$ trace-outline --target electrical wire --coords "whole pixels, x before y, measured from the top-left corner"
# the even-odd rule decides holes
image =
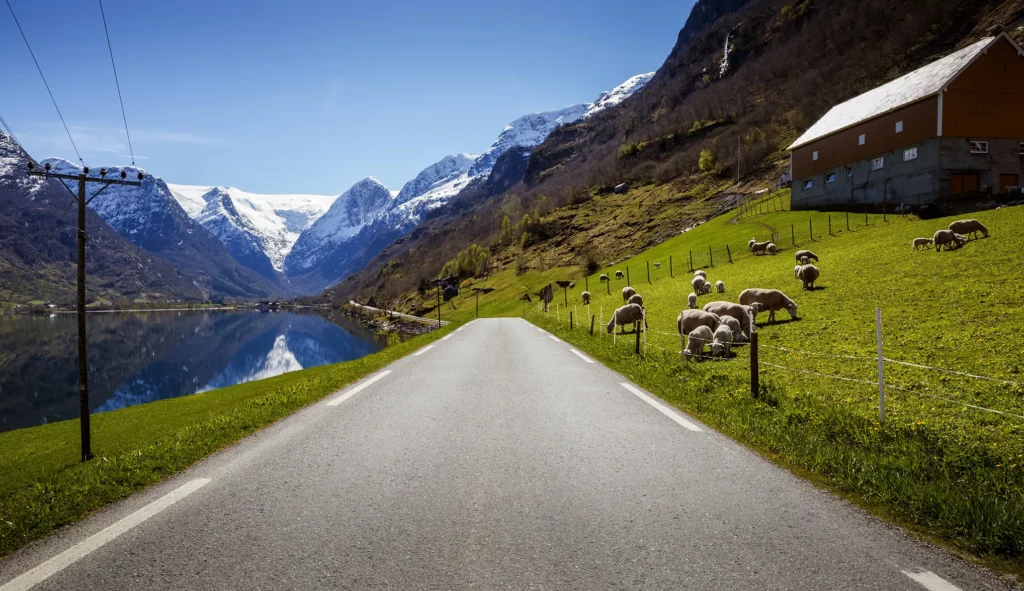
[[[133,166],[135,165],[134,154],[129,131],[121,92],[115,63],[107,24],[103,7],[102,0],[98,0],[109,50],[110,57],[119,99],[124,124]]]
[[[32,58],[34,63],[62,123],[77,156],[80,162],[85,165],[80,153],[73,139],[70,131],[57,104],[53,94],[48,84],[26,36],[18,20],[11,4],[9,0],[5,0],[12,16],[21,35]]]

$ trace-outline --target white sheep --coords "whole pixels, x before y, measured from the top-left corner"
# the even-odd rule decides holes
[[[713,331],[716,330],[721,323],[720,317],[715,314],[695,309],[688,309],[681,312],[677,317],[677,330],[681,336],[685,336],[699,326],[706,326]]]
[[[636,294],[636,290],[629,286],[625,286],[627,287],[622,288],[622,296],[624,303],[628,303],[629,299]]]
[[[753,237],[748,243],[748,251],[752,251],[753,250],[753,246],[757,243],[757,241],[756,237]]]
[[[725,285],[723,281],[719,280],[716,283],[716,289],[717,293],[721,294],[725,293]]]
[[[696,278],[698,276],[704,278],[705,280],[707,279],[707,275],[705,271],[703,270],[697,270],[693,273]]]
[[[758,304],[759,306],[754,308],[755,317],[760,310],[767,310],[769,313],[769,322],[775,322],[775,311],[782,309],[786,309],[794,320],[798,319],[797,316],[797,304],[787,297],[780,290],[774,290],[755,288],[752,288],[741,291],[739,298],[740,305],[749,305]]]
[[[808,264],[808,265],[797,266],[795,272],[796,278],[803,282],[803,289],[808,290],[814,290],[814,283],[820,275],[820,271],[816,266]]]
[[[642,307],[644,304],[643,297],[639,294],[634,293],[627,301],[628,304],[636,304]]]
[[[695,293],[691,293],[688,297],[688,305],[690,309],[695,309],[697,304],[697,296]]]
[[[734,327],[734,334],[737,342],[747,339],[751,333],[751,318],[756,314],[757,310],[751,307],[724,301],[710,302],[703,307],[703,311],[716,315],[724,322],[729,317],[739,324]]]
[[[751,252],[756,255],[760,254],[764,255],[769,244],[773,244],[770,242],[757,242],[750,246]]]
[[[694,292],[698,295],[702,295],[704,292],[706,281],[703,277],[696,276],[690,281]]]
[[[712,353],[712,357],[722,357],[729,358],[731,355],[731,347],[733,340],[733,334],[732,329],[724,323],[718,327],[713,334]]]
[[[699,326],[688,335],[686,345],[682,353],[687,362],[690,358],[695,357],[700,361],[703,357],[705,343],[713,341],[714,335],[711,329],[706,326]]]
[[[913,248],[916,252],[920,246],[922,249],[926,249],[935,242],[932,238],[925,238],[915,238],[913,241]]]
[[[748,339],[744,333],[741,324],[739,320],[731,316],[722,315],[720,317],[723,325],[728,325],[732,332],[734,342],[746,342]]]
[[[624,274],[623,271],[619,270],[616,270],[615,273],[615,278],[618,279],[622,279],[624,278]]]
[[[979,231],[986,237],[988,237],[989,233],[987,228],[982,223],[975,219],[967,219],[965,220],[958,220],[949,224],[948,229],[958,234],[961,234],[969,238],[972,233],[976,239]]]
[[[581,293],[582,300],[584,305],[588,305],[590,304],[591,294],[589,291],[585,291]]]
[[[603,283],[609,281],[609,276],[606,274],[601,274],[599,277],[599,281]]]
[[[773,256],[777,254],[777,246],[773,243],[769,243],[765,249],[767,253],[768,254]]]
[[[800,250],[795,253],[795,259],[799,262],[803,257],[807,257],[809,260],[812,259],[816,262],[820,261],[819,260],[818,256],[810,250]]]
[[[661,267],[661,263],[659,262],[655,262],[654,264],[655,268],[659,268]]]
[[[803,265],[809,264],[809,257],[805,256],[801,257],[800,256],[799,262],[802,266]]]
[[[961,247],[967,242],[967,238],[950,230],[938,230],[933,237],[933,242],[937,252],[941,251],[944,245],[947,251]]]
[[[632,324],[635,330],[639,330],[639,323],[643,321],[644,317],[643,309],[639,305],[633,304],[628,304],[619,308],[614,311],[611,318],[606,327],[609,334],[613,332],[615,326],[622,326],[624,331],[624,326]]]

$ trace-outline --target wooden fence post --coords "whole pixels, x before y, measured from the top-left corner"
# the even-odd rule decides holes
[[[791,239],[793,246],[796,246],[795,239],[795,225],[791,223]]]
[[[694,272],[692,255],[692,250],[690,251],[689,252],[689,270],[692,274],[693,270]]]
[[[809,230],[811,242],[815,240],[813,233],[813,221],[810,217],[809,220]]]
[[[629,268],[627,264],[626,269],[626,278],[627,286],[630,286],[631,284],[630,279]]]
[[[885,424],[885,419],[884,364],[882,333],[882,314],[880,308],[876,308],[876,333],[878,366],[879,407],[880,423]]]
[[[733,262],[731,256],[731,251],[728,244],[726,246],[728,259],[730,264],[734,263]]]
[[[713,266],[713,251],[711,246],[709,246],[709,263],[712,268]]]
[[[846,223],[847,231],[851,231],[849,223],[849,211],[846,212]]]
[[[828,223],[829,235],[831,236],[833,235],[832,231],[831,220],[831,216],[829,213],[828,218]]]
[[[637,323],[634,330],[636,339],[635,346],[635,354],[640,356],[640,336],[641,330],[640,325],[641,324]]]
[[[591,315],[590,332],[590,336],[593,336],[594,330],[595,315]]]
[[[673,259],[671,254],[670,256],[670,277],[674,278],[673,265]]]
[[[750,385],[752,397],[757,398],[759,394],[759,371],[758,348],[758,334],[752,327],[750,337]]]
[[[651,283],[650,274],[650,264],[648,260],[646,263],[647,277],[647,279],[649,284]]]

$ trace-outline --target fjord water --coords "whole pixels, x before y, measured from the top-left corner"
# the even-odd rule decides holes
[[[90,381],[90,405],[93,412],[103,412],[276,376],[291,371],[355,359],[380,350],[385,342],[372,332],[342,316],[302,312],[179,312],[89,314],[88,318]],[[76,333],[76,319],[72,313],[49,316],[0,317],[0,432],[78,417]]]

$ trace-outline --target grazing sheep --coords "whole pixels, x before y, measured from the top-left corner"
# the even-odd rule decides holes
[[[707,281],[702,277],[696,275],[691,281],[694,293],[701,296],[704,292],[704,287]]]
[[[599,277],[599,281],[601,282],[605,282],[609,281],[609,276],[606,274],[601,274]]]
[[[809,258],[806,256],[802,256],[804,257],[800,257],[799,262],[802,266],[803,265],[809,264]]]
[[[820,271],[816,266],[807,264],[809,265],[797,266],[795,272],[796,278],[803,282],[803,289],[808,290],[814,290],[814,283],[820,275]]]
[[[748,251],[752,251],[753,250],[753,246],[757,243],[756,237],[753,237],[748,243]]]
[[[644,306],[643,297],[639,294],[634,294],[630,296],[627,302],[629,304],[636,304],[642,307]]]
[[[809,260],[812,259],[816,262],[820,262],[818,256],[809,250],[800,250],[795,253],[795,259],[799,262],[803,257],[807,257]]]
[[[724,323],[718,327],[713,334],[712,353],[712,357],[723,357],[728,358],[731,354],[731,347],[733,340],[733,334],[732,329]]]
[[[637,293],[635,289],[629,286],[625,286],[627,287],[622,288],[622,296],[624,303],[628,303],[630,298]]]
[[[949,224],[948,229],[955,233],[964,235],[969,237],[972,233],[976,239],[979,231],[986,237],[990,234],[986,228],[980,221],[973,219],[955,221]]]
[[[943,246],[946,246],[946,250],[950,250],[961,247],[967,242],[967,238],[950,230],[938,230],[933,237],[933,242],[937,252],[941,251]]]
[[[756,255],[760,254],[764,255],[769,244],[773,244],[770,242],[758,242],[753,244],[750,249],[752,253]]]
[[[723,325],[727,325],[731,329],[734,342],[746,342],[748,339],[744,334],[739,320],[730,316],[720,316]]]
[[[681,312],[677,317],[677,330],[681,336],[685,336],[699,326],[706,326],[713,331],[716,330],[721,323],[720,317],[712,313],[706,312],[702,310],[689,309]]]
[[[702,290],[701,295],[706,295],[711,293],[712,289],[712,284],[709,282],[704,282]]]
[[[643,321],[644,317],[643,309],[639,305],[633,304],[627,304],[615,310],[610,320],[607,325],[607,331],[609,334],[613,332],[615,326],[622,326],[624,331],[624,326],[632,324],[635,330],[639,330],[639,323]]]
[[[655,268],[659,268],[661,267],[661,263],[659,262],[655,262],[654,264]]]
[[[759,307],[754,308],[755,317],[760,310],[767,310],[769,313],[769,322],[775,323],[775,311],[782,309],[786,309],[789,313],[792,319],[797,320],[797,304],[787,297],[781,291],[755,288],[743,290],[740,294],[739,299],[740,304],[746,305],[759,304]]]
[[[697,300],[697,296],[695,293],[691,293],[688,297],[688,305],[690,309],[694,309],[696,308]]]
[[[623,271],[619,270],[616,270],[615,273],[615,278],[618,279],[622,279],[624,278],[624,274]]]
[[[916,252],[920,246],[924,249],[927,249],[929,245],[932,245],[935,241],[931,238],[915,238],[913,241],[913,248]]]
[[[714,340],[714,335],[711,329],[706,326],[699,326],[689,334],[686,345],[682,353],[687,362],[690,358],[695,357],[700,361],[703,356],[705,344]]]
[[[725,293],[725,285],[723,281],[720,280],[716,282],[716,291],[720,294]]]
[[[574,289],[576,284],[574,283],[576,282],[570,282],[568,286],[569,289]]]
[[[585,291],[581,293],[582,300],[584,305],[588,305],[590,304],[591,294],[589,291]]]
[[[751,332],[750,321],[752,315],[756,315],[756,311],[747,306],[725,301],[715,301],[707,304],[703,307],[703,311],[716,315],[723,321],[727,318],[731,318],[739,324],[733,334],[748,338]]]
[[[773,243],[769,243],[766,248],[766,253],[773,256],[777,254],[777,246]]]
[[[694,272],[694,276],[696,277],[698,276],[703,277],[706,281],[707,277],[707,273],[704,270],[700,269],[699,269]]]

